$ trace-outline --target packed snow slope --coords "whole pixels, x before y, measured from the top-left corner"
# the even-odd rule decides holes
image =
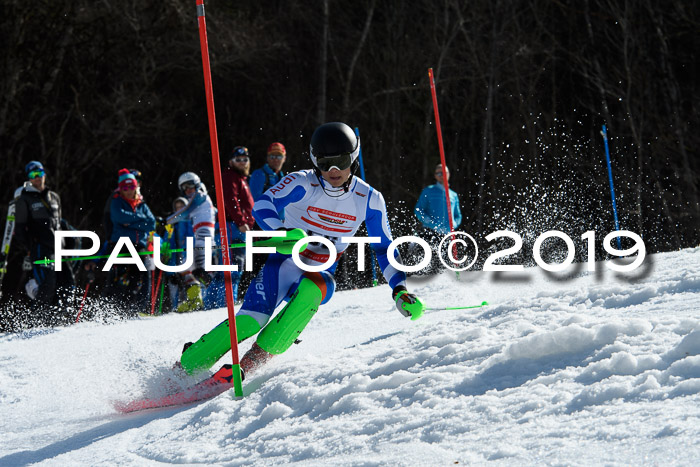
[[[430,279],[411,279],[410,287],[432,307],[470,305],[487,300],[490,306],[468,310],[433,311],[413,323],[395,311],[388,286],[339,293],[321,309],[301,336],[302,340],[245,383],[245,398],[235,399],[231,391],[196,405],[124,415],[116,414],[111,402],[164,392],[162,386],[185,341],[196,339],[226,317],[225,309],[104,324],[94,323],[0,335],[0,465],[200,465],[452,465],[457,464],[696,465],[700,455],[700,248],[650,256],[637,272],[620,276],[599,262],[593,274],[580,269],[552,276],[535,267],[520,273],[446,273]]]

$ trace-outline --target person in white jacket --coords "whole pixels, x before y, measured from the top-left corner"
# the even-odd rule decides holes
[[[205,187],[202,183],[198,175],[192,172],[185,172],[178,178],[178,186],[181,192],[188,201],[185,206],[168,217],[166,221],[170,225],[186,219],[192,223],[194,234],[194,263],[187,271],[181,273],[186,291],[186,299],[179,304],[176,310],[178,312],[185,312],[203,309],[202,287],[206,287],[211,280],[211,276],[205,270],[205,254],[204,247],[206,238],[214,238],[215,221],[216,211]]]

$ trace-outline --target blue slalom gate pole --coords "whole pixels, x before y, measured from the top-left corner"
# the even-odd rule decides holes
[[[371,256],[371,260],[372,282],[373,286],[377,286],[378,284],[377,276],[375,267],[376,257],[373,249],[370,249]],[[360,174],[361,178],[366,181],[365,172],[362,154],[362,147],[360,146],[359,156]],[[355,127],[354,131],[358,138],[358,140],[360,136],[358,127]]]
[[[617,211],[616,204],[616,200],[614,188],[609,150],[606,126],[604,123],[602,126],[602,134],[604,142],[607,164],[609,179],[612,200],[613,212],[616,232],[620,230]],[[621,245],[621,240],[619,236],[617,238],[618,249],[622,250]]]

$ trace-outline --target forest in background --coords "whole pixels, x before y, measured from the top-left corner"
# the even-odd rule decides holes
[[[558,228],[577,240],[587,229],[600,232],[599,238],[614,229],[601,125],[607,125],[621,227],[642,235],[650,252],[698,245],[700,238],[698,119],[700,2],[639,0],[523,1],[392,0],[232,1],[213,0],[205,3],[220,151],[225,160],[236,145],[250,148],[252,169],[263,165],[265,149],[272,141],[282,141],[288,149],[287,171],[308,168],[308,143],[315,126],[326,121],[343,121],[360,130],[368,182],[385,194],[395,235],[410,233],[417,222],[410,214],[422,188],[433,181],[432,173],[439,156],[427,70],[434,69],[447,163],[451,170],[451,187],[461,196],[462,229],[479,239],[502,228],[520,233],[528,246],[543,231]],[[123,166],[143,171],[145,199],[156,215],[165,216],[178,193],[175,180],[182,171],[197,171],[213,194],[213,178],[195,1],[171,0],[157,2],[61,0],[27,2],[2,0],[4,16],[0,21],[2,44],[0,93],[1,215],[15,188],[24,182],[23,166],[31,159],[45,163],[50,187],[62,196],[64,217],[77,228],[100,231],[101,212]]]

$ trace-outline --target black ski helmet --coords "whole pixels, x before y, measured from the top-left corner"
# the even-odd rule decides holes
[[[359,164],[358,159],[360,148],[360,142],[359,138],[349,126],[340,122],[330,122],[319,126],[314,132],[311,138],[310,149],[310,158],[313,165],[317,170],[329,171],[333,166],[343,170],[352,167],[352,172],[354,172]]]

